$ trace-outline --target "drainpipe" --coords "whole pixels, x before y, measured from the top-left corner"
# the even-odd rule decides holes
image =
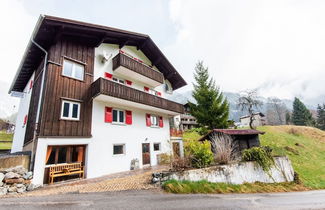
[[[31,38],[31,42],[35,45],[42,51],[43,51],[45,55],[44,59],[43,70],[39,73],[42,73],[41,83],[39,99],[37,109],[35,125],[34,130],[32,147],[31,162],[30,166],[30,170],[33,170],[34,166],[35,157],[36,153],[37,143],[37,132],[39,124],[40,109],[42,104],[43,99],[43,95],[44,83],[46,71],[47,64],[48,52],[42,47],[32,39]]]

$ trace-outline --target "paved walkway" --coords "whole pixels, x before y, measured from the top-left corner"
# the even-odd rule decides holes
[[[80,180],[74,180],[58,183],[51,185],[46,185],[43,187],[34,191],[28,192],[23,194],[9,195],[3,197],[13,197],[36,196],[41,196],[62,194],[69,193],[78,193],[101,192],[117,191],[130,190],[137,190],[152,189],[156,188],[154,185],[150,184],[152,175],[152,173],[163,170],[167,170],[167,166],[157,166],[144,169],[139,169],[137,170],[113,174],[96,178]]]

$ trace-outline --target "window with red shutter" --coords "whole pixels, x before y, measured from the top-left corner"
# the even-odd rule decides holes
[[[131,125],[132,123],[132,111],[126,110],[126,123],[127,125]]]
[[[149,88],[148,87],[144,87],[144,91],[147,92],[149,92]]]
[[[150,114],[146,114],[146,126],[151,126],[151,121]]]
[[[159,116],[159,127],[163,127],[163,117],[161,116]]]
[[[32,81],[31,79],[30,84],[29,90],[31,90],[33,87],[33,79]]]
[[[113,77],[113,75],[107,72],[106,71],[104,75],[106,79],[112,79]]]
[[[105,122],[107,123],[111,123],[112,121],[112,108],[110,107],[105,107]]]
[[[132,81],[126,80],[126,84],[130,86],[132,86]]]

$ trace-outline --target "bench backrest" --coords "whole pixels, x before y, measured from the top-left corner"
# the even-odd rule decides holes
[[[81,163],[73,163],[69,164],[62,164],[58,165],[50,166],[50,172],[56,173],[61,172],[63,172],[65,168],[66,169],[70,169],[68,170],[75,169],[81,169],[82,167]]]

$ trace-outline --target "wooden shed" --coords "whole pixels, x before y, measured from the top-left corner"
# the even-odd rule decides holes
[[[213,129],[207,134],[198,140],[201,141],[208,140],[210,141],[212,136],[220,134],[224,134],[229,135],[235,142],[236,140],[240,151],[253,147],[260,146],[259,134],[264,134],[265,132],[260,131],[252,129],[242,129],[244,130],[238,129]]]

